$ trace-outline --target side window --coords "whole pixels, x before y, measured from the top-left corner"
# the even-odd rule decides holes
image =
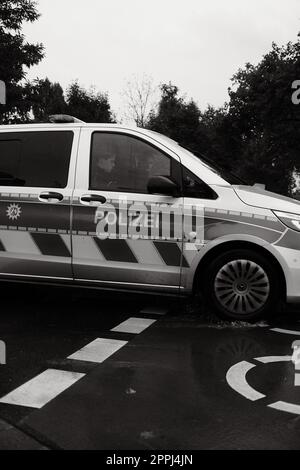
[[[182,168],[183,175],[183,196],[186,197],[206,199],[217,199],[218,195],[205,183],[196,176],[191,172],[184,167]]]
[[[90,174],[90,189],[126,192],[147,193],[147,185],[150,177],[157,175],[172,176],[172,168],[171,159],[161,151],[146,142],[134,137],[123,134],[110,133],[106,132],[94,132],[92,139]]]
[[[36,132],[0,133],[0,186],[44,187],[55,188],[63,188],[67,186],[69,168],[73,139],[73,132],[67,131],[53,131],[45,132],[40,131]]]

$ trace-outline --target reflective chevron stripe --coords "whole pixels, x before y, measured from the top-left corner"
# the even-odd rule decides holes
[[[113,239],[101,240],[95,237],[73,235],[73,248],[75,253],[92,263],[98,263],[104,265],[111,263],[127,263],[144,265],[169,266],[179,267],[182,259],[182,267],[190,267],[185,256],[184,256],[180,247],[180,243],[164,241],[158,242],[147,240],[137,240]]]
[[[100,251],[103,255],[107,261],[112,261],[134,263],[138,263],[137,259],[129,246],[126,242],[126,240],[115,239],[111,239],[101,240],[97,238],[94,238],[95,242],[97,245]]]
[[[70,258],[71,256],[70,244],[65,236],[56,234],[29,232],[16,231],[12,230],[0,230],[0,252],[5,252],[35,256],[53,256]]]
[[[54,234],[50,234],[32,233],[31,236],[39,249],[43,255],[53,256],[66,257],[71,257],[71,253],[63,240],[61,236]]]
[[[177,243],[167,242],[153,242],[159,253],[167,266],[180,266],[182,262],[182,267],[187,267],[189,266]]]
[[[129,263],[133,265],[141,264],[144,265],[155,265],[180,267],[181,259],[183,267],[190,267],[185,257],[182,253],[179,243],[162,241],[163,242],[154,242],[150,240],[133,240],[113,239],[101,240],[95,237],[74,235],[73,238],[73,248],[75,253],[80,253],[82,257],[94,263],[96,262],[106,264],[114,262],[119,263]],[[46,256],[70,258],[72,255],[70,235],[65,235],[15,230],[0,230],[0,253],[5,252],[33,256]]]

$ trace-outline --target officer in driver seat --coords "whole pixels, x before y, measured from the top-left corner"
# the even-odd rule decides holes
[[[115,171],[116,159],[116,154],[113,152],[104,152],[98,156],[97,160],[93,162],[93,170],[91,180],[92,185],[92,189],[97,189],[102,190],[116,189],[117,182],[116,177]]]

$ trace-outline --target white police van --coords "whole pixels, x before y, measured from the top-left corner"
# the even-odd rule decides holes
[[[0,126],[0,278],[4,279],[61,284],[86,285],[99,288],[184,295],[202,291],[215,311],[221,316],[231,319],[253,320],[275,310],[280,299],[291,302],[300,302],[300,202],[268,192],[258,186],[248,187],[231,175],[226,175],[203,161],[165,136],[143,129],[110,124],[87,124],[67,116],[54,116],[49,124],[14,125]]]

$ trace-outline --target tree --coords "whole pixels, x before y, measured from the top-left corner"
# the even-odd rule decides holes
[[[201,113],[196,103],[192,100],[186,102],[184,98],[179,95],[179,88],[170,83],[161,85],[161,97],[157,111],[151,113],[148,122],[147,127],[155,131],[160,132],[179,142],[181,145],[189,147],[192,149],[197,148],[197,137],[199,130],[199,121]]]
[[[31,44],[26,41],[22,32],[22,26],[24,22],[33,22],[37,20],[39,15],[36,9],[36,3],[31,0],[2,0],[0,4],[0,79],[6,83],[7,91],[7,102],[6,106],[0,105],[0,123],[17,122],[23,122],[28,120],[31,105],[27,98],[23,85],[23,81],[26,76],[25,67],[30,67],[39,63],[43,56],[43,46],[40,44]]]
[[[66,96],[66,104],[67,102],[66,112],[86,122],[97,123],[111,123],[116,122],[110,106],[107,94],[97,92],[92,88],[89,92],[79,85],[77,81],[69,86]]]
[[[64,114],[67,110],[67,105],[65,101],[63,89],[59,83],[53,83],[47,78],[45,79],[37,79],[30,83],[26,83],[25,92],[31,104],[34,117],[36,121],[42,122],[47,120],[50,115],[55,114]]]
[[[227,121],[239,145],[234,149],[236,158],[240,161],[240,174],[247,177],[252,182],[266,182],[268,189],[285,194],[291,194],[295,182],[294,175],[300,167],[300,135],[299,131],[300,119],[300,106],[296,106],[291,100],[292,92],[292,84],[296,77],[300,77],[300,44],[299,39],[295,44],[289,43],[281,48],[274,43],[270,52],[264,56],[258,65],[247,64],[244,69],[240,69],[233,78],[233,86],[229,90],[230,99],[229,103]]]
[[[126,87],[123,92],[123,98],[124,96],[126,110],[124,115],[126,120],[134,121],[138,127],[146,127],[149,119],[150,114],[155,106],[154,99],[157,89],[154,85],[151,77],[144,75],[140,81],[136,75],[131,80],[127,81]]]

